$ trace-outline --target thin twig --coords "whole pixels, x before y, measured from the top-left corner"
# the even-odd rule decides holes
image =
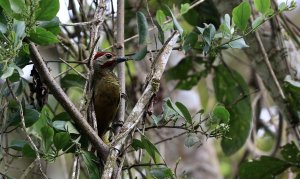
[[[85,22],[71,23],[62,23],[59,25],[64,26],[81,26],[90,25],[96,23],[102,23],[103,21],[103,19],[93,19],[93,20]]]
[[[64,60],[61,58],[59,58],[59,59],[73,70],[82,77],[86,80],[87,80],[86,76],[81,73],[68,63]]]
[[[285,100],[286,98],[282,88],[281,87],[279,82],[274,72],[268,56],[265,49],[261,39],[258,31],[255,31],[255,36],[258,43],[261,51],[263,55],[264,58],[263,58],[271,75],[272,78],[278,89],[282,99]],[[252,22],[252,19],[251,20]]]
[[[27,139],[30,143],[34,150],[36,155],[36,161],[35,159],[34,163],[37,162],[39,167],[39,169],[44,178],[48,178],[44,172],[43,171],[42,167],[41,158],[38,149],[29,135],[26,130],[25,121],[23,110],[23,108],[22,104],[13,91],[12,87],[11,86],[9,81],[7,79],[6,81],[7,85],[11,94],[13,97],[17,102],[19,106],[19,112],[21,120],[21,126],[23,130],[25,133]],[[25,175],[25,172],[23,174]],[[24,177],[25,178],[26,176],[24,176]]]

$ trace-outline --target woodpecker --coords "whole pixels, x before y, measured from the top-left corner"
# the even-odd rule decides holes
[[[114,73],[113,70],[116,65],[127,60],[125,57],[116,57],[113,53],[107,52],[98,52],[95,56],[93,62],[94,73],[92,82],[93,86],[93,100],[97,123],[98,135],[103,139],[104,135],[109,129],[110,125],[116,116],[118,109],[121,95],[119,82],[117,77]]]

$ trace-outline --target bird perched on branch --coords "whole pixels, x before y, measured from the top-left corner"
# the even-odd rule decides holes
[[[93,78],[93,96],[94,108],[96,116],[97,124],[98,134],[103,140],[103,137],[108,130],[110,125],[116,116],[119,105],[120,99],[120,87],[119,82],[117,77],[114,73],[113,70],[116,65],[127,60],[125,57],[117,57],[113,54],[109,52],[98,52],[95,56],[93,62],[94,73]]]

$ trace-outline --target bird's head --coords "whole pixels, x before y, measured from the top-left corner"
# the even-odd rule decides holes
[[[127,61],[127,58],[123,57],[118,57],[112,53],[108,52],[97,52],[95,56],[93,62],[94,69],[97,70],[107,69],[111,70],[119,63]]]

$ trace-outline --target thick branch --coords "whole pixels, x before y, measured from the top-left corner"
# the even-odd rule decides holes
[[[117,9],[117,52],[117,56],[124,56],[124,19],[125,15],[124,13],[125,1],[123,0],[118,0]],[[121,90],[121,93],[124,94],[126,93],[125,88],[125,65],[126,64],[122,63],[118,65],[118,77]],[[118,123],[124,122],[125,116],[125,99],[123,96],[120,101],[120,103],[118,113],[118,117],[116,121]],[[118,133],[120,128],[119,125],[114,125],[116,126],[114,130],[114,131],[116,134]]]
[[[32,43],[30,43],[30,52],[32,56],[32,61],[40,75],[42,79],[45,83],[56,99],[59,102],[72,118],[81,130],[89,139],[94,146],[101,154],[101,158],[105,160],[109,152],[108,147],[100,138],[97,134],[87,122],[86,120],[72,102],[63,90],[57,83],[51,75],[46,65],[38,51],[37,47]]]
[[[162,75],[164,71],[173,47],[175,44],[179,36],[179,34],[176,30],[167,41],[154,61],[152,67],[150,75],[149,82],[141,97],[135,106],[121,129],[119,134],[115,138],[111,145],[111,149],[105,166],[102,178],[106,179],[110,179],[112,175],[115,164],[116,166],[116,161],[120,150],[124,144],[128,135],[136,126],[139,122],[146,106],[149,102],[154,94],[158,91],[159,87],[159,83]]]

